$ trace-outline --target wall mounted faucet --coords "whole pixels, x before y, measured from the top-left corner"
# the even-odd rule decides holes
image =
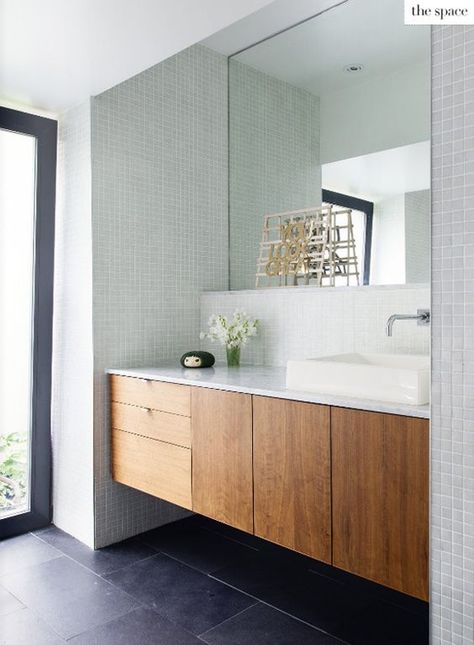
[[[396,320],[417,320],[418,326],[429,326],[431,319],[430,309],[418,309],[416,314],[394,314],[389,317],[386,324],[386,335],[390,337],[392,336],[393,325]]]

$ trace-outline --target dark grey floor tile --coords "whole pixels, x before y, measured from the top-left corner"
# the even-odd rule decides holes
[[[254,549],[242,544],[238,531],[204,518],[192,517],[97,552],[92,551],[70,536],[54,528],[0,542],[0,645],[58,645],[71,637],[76,644],[117,645],[193,645],[203,641],[215,645],[307,645],[334,645],[338,642],[324,631],[353,645],[428,645],[428,604],[390,590],[253,537]],[[272,606],[256,602],[255,597]]]
[[[3,587],[0,584],[0,616],[8,614],[24,607],[22,603]]]
[[[350,588],[333,580],[290,565],[287,561],[260,553],[240,563],[223,569],[214,574],[213,577],[247,593],[334,636],[339,636],[346,623],[366,608],[372,600],[355,592]]]
[[[66,639],[125,614],[140,605],[140,603],[75,562],[65,557],[63,557],[5,576],[2,580],[2,584],[26,605],[33,610],[58,633]]]
[[[211,645],[271,645],[342,645],[339,641],[272,608],[259,603],[200,636],[201,640]]]
[[[128,565],[156,554],[156,550],[137,539],[130,539],[95,551],[56,527],[52,526],[35,533],[38,538],[46,542],[96,573],[100,575],[106,574]]]
[[[109,589],[101,586],[95,589],[78,594],[74,594],[68,599],[58,603],[44,604],[37,608],[39,615],[61,635],[66,639],[90,629],[104,624],[127,613],[131,610],[138,607],[139,603],[111,585]]]
[[[60,557],[10,574],[2,577],[1,584],[26,604],[33,604],[39,596],[53,596],[59,599],[63,596],[75,592],[86,591],[94,587],[96,582],[100,582],[100,578],[65,556]]]
[[[73,638],[69,642],[74,645],[198,645],[203,642],[185,630],[159,615],[150,608],[139,608],[115,620]]]
[[[140,536],[141,540],[152,547],[204,573],[209,573],[241,559],[255,552],[251,548],[213,532],[200,528],[197,524],[183,521],[170,524],[148,532]]]
[[[162,615],[195,634],[200,634],[253,604],[254,600],[163,554],[158,555],[105,576],[112,583],[158,611]]]
[[[353,589],[356,593],[360,593],[370,598],[372,602],[378,602],[382,601],[396,606],[403,610],[423,616],[428,617],[429,611],[429,603],[414,597],[410,596],[368,580],[340,571],[339,574],[339,579]]]
[[[195,515],[180,522],[193,522],[195,527],[212,532],[232,540],[247,544],[252,548],[277,559],[287,567],[293,567],[307,570],[353,588],[354,594],[366,596],[368,603],[378,599],[393,604],[407,611],[420,614],[426,615],[429,609],[428,603],[406,595],[350,573],[285,548],[258,537],[246,534],[234,528],[199,515]]]
[[[30,534],[24,535],[6,539],[0,541],[0,577],[12,572],[32,566],[58,557],[62,554],[59,551]]]
[[[429,645],[429,620],[428,613],[424,616],[405,611],[393,605],[382,602],[375,602],[364,611],[354,616],[352,620],[345,624],[340,636],[352,645],[402,645]]]
[[[60,637],[47,625],[30,610],[26,608],[24,608],[2,617],[0,628],[0,645],[64,645],[65,641]]]

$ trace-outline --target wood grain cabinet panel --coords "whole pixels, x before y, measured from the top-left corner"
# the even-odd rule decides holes
[[[121,403],[113,402],[111,405],[111,423],[113,428],[189,448],[191,447],[191,421],[190,417],[168,413]]]
[[[110,375],[110,389],[111,401],[123,403],[170,413],[177,414],[190,417],[191,412],[191,390],[188,386],[145,379],[121,376],[117,375]]]
[[[254,438],[254,482],[255,534],[259,536],[327,563],[331,563],[331,496],[330,473],[330,407],[278,399],[255,396],[253,402]]]
[[[202,388],[192,388],[192,440],[193,462],[193,511],[251,533],[253,532],[252,445],[252,400],[250,395]]]
[[[114,480],[173,503],[188,509],[192,508],[191,489],[191,453],[189,449],[150,439],[119,430],[112,429],[112,476]]]
[[[428,471],[429,425],[427,420],[377,413],[331,408],[332,437],[333,541],[333,565],[419,598],[428,600],[428,529],[429,477]]]

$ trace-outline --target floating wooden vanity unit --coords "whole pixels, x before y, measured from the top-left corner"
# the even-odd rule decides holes
[[[368,579],[424,600],[428,600],[428,471],[429,421],[424,418],[285,399],[200,386],[110,374],[112,456],[112,476],[117,481]]]
[[[112,443],[112,475],[115,480],[188,509],[192,510],[191,461],[191,390],[185,386],[154,381],[116,376],[110,376]]]

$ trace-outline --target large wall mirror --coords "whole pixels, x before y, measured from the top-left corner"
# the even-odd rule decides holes
[[[403,0],[350,0],[229,58],[230,198],[230,289],[255,289],[258,260],[261,278],[258,286],[299,285],[313,284],[321,286],[429,283],[430,265],[430,27],[403,25]],[[328,257],[332,257],[332,279],[328,278]],[[311,257],[304,260],[302,249]]]

